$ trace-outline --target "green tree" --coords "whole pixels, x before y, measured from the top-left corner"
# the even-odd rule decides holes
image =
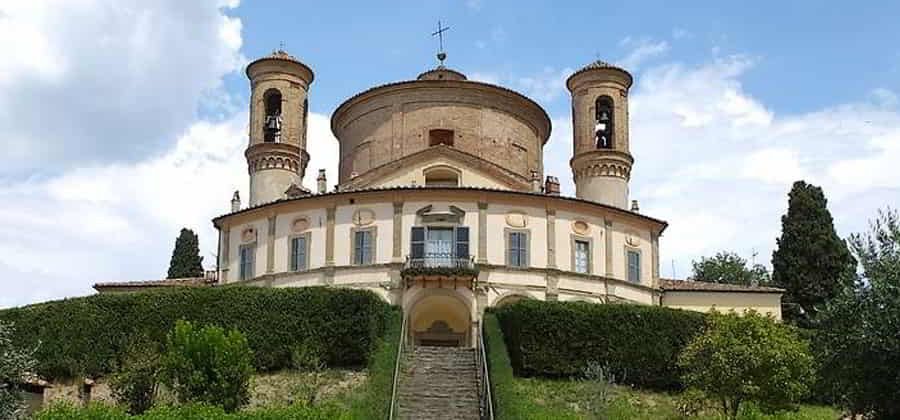
[[[683,380],[687,388],[701,392],[708,398],[717,403],[723,415],[730,419],[736,419],[743,402],[754,402],[769,410],[787,407],[806,395],[813,376],[813,360],[807,343],[799,338],[793,328],[776,322],[753,311],[749,311],[743,315],[711,313],[706,330],[691,341],[679,357],[678,365],[683,369]]]
[[[202,264],[203,258],[199,254],[199,242],[198,237],[191,229],[182,228],[175,244],[171,259],[167,278],[171,279],[175,278],[196,277],[203,277],[204,271]]]
[[[700,261],[692,261],[693,271],[692,277],[697,281],[743,285],[767,285],[770,281],[769,271],[761,264],[755,264],[751,267],[748,267],[747,261],[734,252],[722,251],[711,258],[701,257]]]
[[[234,329],[226,332],[220,327],[210,326],[196,328],[188,321],[177,321],[173,330],[169,333],[166,352],[163,358],[163,382],[175,392],[181,402],[207,403],[220,406],[230,412],[236,410],[247,402],[249,397],[249,381],[253,371],[252,364],[253,354],[244,335]]]
[[[35,364],[32,351],[21,348],[15,345],[13,338],[12,324],[0,321],[0,418],[5,419],[25,418],[23,402],[20,393],[19,386],[26,377],[33,372]]]
[[[851,236],[850,244],[863,269],[863,280],[827,306],[814,340],[823,390],[834,400],[854,413],[867,415],[867,418],[886,419],[900,418],[900,334],[900,241],[900,217],[897,212],[889,210],[880,213],[871,224],[868,234]]]
[[[827,201],[821,188],[799,181],[794,184],[789,196],[788,211],[782,218],[782,235],[777,240],[777,247],[773,254],[772,264],[773,268],[772,281],[777,286],[787,290],[783,298],[784,318],[806,328],[813,325],[822,306],[854,283],[856,262],[844,242],[835,231],[832,217],[827,208]]]
[[[160,354],[156,344],[147,340],[139,340],[130,346],[121,367],[110,379],[110,388],[115,399],[121,404],[127,406],[130,414],[141,414],[153,406],[157,393],[161,372]]]

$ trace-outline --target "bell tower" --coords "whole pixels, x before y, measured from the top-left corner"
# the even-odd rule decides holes
[[[309,159],[306,149],[306,138],[308,119],[308,94],[314,75],[311,69],[294,57],[279,49],[271,54],[253,61],[247,66],[246,73],[251,85],[249,136],[249,145],[245,152],[250,180],[250,190],[249,205],[253,206],[285,198],[285,192],[293,185],[302,188],[302,181]]]
[[[627,209],[631,168],[634,160],[629,151],[628,116],[628,91],[633,81],[631,74],[623,69],[598,60],[577,71],[568,78],[566,84],[571,95],[574,141],[574,153],[570,163],[576,188],[576,197],[617,207]]]

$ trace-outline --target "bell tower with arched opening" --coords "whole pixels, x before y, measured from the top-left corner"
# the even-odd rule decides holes
[[[573,173],[577,197],[621,208],[627,208],[629,183],[633,159],[629,150],[628,117],[628,91],[632,84],[632,75],[623,69],[598,60],[577,71],[567,79],[567,87],[571,94],[574,142],[574,153],[570,163]]]
[[[277,50],[270,55],[256,60],[248,65],[246,72],[251,84],[249,145],[245,153],[250,177],[250,206],[278,200],[285,197],[285,191],[293,185],[302,188],[302,181],[309,158],[306,148],[306,136],[308,120],[308,91],[314,77],[312,70],[294,57],[281,50]]]

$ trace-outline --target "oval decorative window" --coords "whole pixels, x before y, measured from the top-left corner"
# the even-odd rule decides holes
[[[254,228],[250,227],[245,229],[244,229],[241,234],[241,238],[242,242],[246,243],[255,241],[256,239],[256,231]]]
[[[591,229],[589,224],[586,222],[581,220],[577,220],[572,223],[572,229],[574,233],[581,235],[585,235],[589,234]]]
[[[309,228],[309,220],[305,217],[298,217],[292,222],[291,227],[292,232],[297,233],[301,233]]]
[[[359,226],[363,226],[371,224],[375,221],[375,214],[373,210],[369,209],[360,209],[355,212],[352,220],[355,225]]]
[[[519,228],[523,228],[527,226],[528,222],[528,215],[523,212],[519,211],[509,212],[506,216],[506,222],[510,227]]]

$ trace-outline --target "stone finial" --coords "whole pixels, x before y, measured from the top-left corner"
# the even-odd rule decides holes
[[[323,194],[327,192],[327,186],[326,169],[319,169],[318,173],[317,182],[317,194]]]
[[[236,212],[240,210],[241,208],[241,200],[240,195],[238,190],[236,190],[233,195],[233,197],[231,201],[231,210],[232,212]]]
[[[299,185],[292,183],[284,192],[285,196],[289,199],[298,198],[310,194],[309,190]]]
[[[560,195],[560,186],[558,178],[554,176],[547,176],[544,187],[544,193],[548,195],[554,195],[556,196]]]
[[[638,202],[638,200],[631,200],[631,211],[634,212],[639,212],[640,210]]]

